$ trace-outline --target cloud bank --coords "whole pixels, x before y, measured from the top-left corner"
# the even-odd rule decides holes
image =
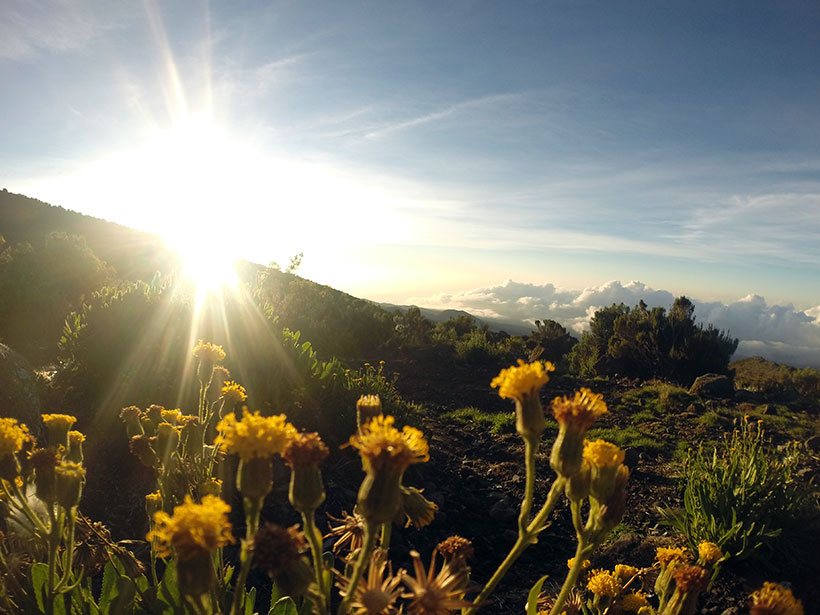
[[[561,289],[552,284],[538,285],[507,280],[500,285],[475,289],[458,293],[413,298],[408,301],[423,307],[460,309],[486,319],[526,324],[538,319],[554,319],[578,335],[588,328],[590,319],[597,309],[621,302],[634,307],[641,299],[650,307],[670,307],[677,295],[667,290],[657,290],[635,280],[626,284],[614,281],[581,290]],[[741,340],[734,359],[759,355],[775,361],[797,366],[820,367],[820,305],[801,311],[790,305],[768,305],[764,298],[753,293],[730,303],[706,302],[691,298],[695,306],[695,315],[698,322],[713,325]]]

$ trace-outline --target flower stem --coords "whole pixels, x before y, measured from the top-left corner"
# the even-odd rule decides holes
[[[244,603],[245,593],[245,588],[253,557],[253,547],[254,539],[258,529],[259,517],[262,506],[262,499],[253,500],[245,499],[246,525],[246,536],[242,543],[240,560],[241,564],[240,573],[234,587],[234,592],[230,614],[237,615],[240,613]]]
[[[544,504],[532,521],[524,528],[519,528],[519,535],[511,550],[479,594],[474,600],[471,606],[461,612],[465,615],[473,615],[483,604],[514,563],[527,547],[537,541],[537,536],[544,528],[546,520],[554,508],[562,492],[565,480],[559,477],[555,479]]]
[[[349,604],[353,596],[371,555],[375,541],[375,531],[371,523],[366,522],[364,534],[363,545],[349,581],[348,589],[337,612],[337,615],[348,615]]]
[[[316,527],[315,522],[314,511],[307,512],[303,511],[302,515],[305,532],[311,550],[317,586],[321,597],[321,603],[316,606],[323,613],[327,613],[327,604],[329,596],[329,588],[325,588],[324,573],[324,565],[322,555],[322,550],[321,535]]]
[[[534,496],[534,490],[536,473],[535,470],[535,456],[538,446],[538,439],[530,438],[524,438],[525,450],[525,494],[521,505],[521,509],[519,517],[519,535],[525,531],[528,524],[531,509]]]
[[[572,566],[566,578],[551,610],[549,615],[559,615],[563,610],[563,606],[576,583],[579,575],[583,568],[584,557],[587,547],[585,539],[582,534],[578,534],[578,544]]]
[[[384,550],[384,551],[388,551],[390,543],[392,531],[392,522],[387,522],[382,524],[381,531],[380,548]]]

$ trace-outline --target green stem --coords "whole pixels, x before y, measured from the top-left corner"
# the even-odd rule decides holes
[[[72,570],[72,563],[74,552],[75,524],[76,524],[75,509],[73,508],[67,512],[67,517],[68,521],[64,562],[62,575],[56,586],[55,591],[59,591],[64,588],[70,579]]]
[[[246,536],[242,544],[241,551],[241,564],[240,573],[234,588],[234,592],[230,614],[233,615],[238,615],[243,607],[245,595],[245,587],[252,562],[253,550],[253,542],[258,529],[259,516],[262,505],[262,500],[251,500],[245,499],[246,525]]]
[[[384,550],[388,552],[391,539],[392,531],[392,522],[387,522],[382,525],[381,529],[380,548]]]
[[[483,604],[514,563],[527,547],[537,541],[537,535],[544,529],[546,520],[554,508],[559,499],[566,481],[560,477],[555,479],[544,504],[532,521],[523,529],[519,529],[519,536],[509,553],[475,599],[471,606],[462,611],[464,615],[473,615]]]
[[[525,494],[521,505],[521,509],[519,517],[519,534],[522,534],[526,529],[528,523],[534,497],[534,491],[536,474],[535,467],[535,456],[537,451],[539,439],[535,438],[524,438],[525,448]]]
[[[577,582],[578,577],[583,568],[583,558],[586,553],[587,547],[583,534],[578,534],[578,545],[573,562],[573,565],[569,572],[550,612],[550,615],[559,615],[563,610],[563,606],[571,591]]]
[[[337,612],[337,615],[348,615],[349,605],[364,571],[370,558],[375,542],[375,533],[374,529],[370,523],[366,521],[365,523],[364,540],[363,545],[349,581],[348,589]]]
[[[54,512],[54,505],[49,503],[48,508],[50,523],[51,527],[48,536],[48,571],[47,582],[46,607],[46,615],[54,615],[55,585],[55,578],[57,553],[61,531],[57,518]]]
[[[314,511],[306,512],[302,511],[302,515],[305,532],[312,554],[315,578],[321,598],[321,602],[317,606],[321,613],[327,613],[327,606],[329,595],[329,588],[325,587],[324,574],[324,565],[322,555],[322,547],[321,536],[315,524],[315,520]]]

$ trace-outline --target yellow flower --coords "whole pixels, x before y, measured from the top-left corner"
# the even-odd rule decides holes
[[[702,541],[698,546],[698,553],[700,562],[705,565],[714,564],[725,556],[719,546],[714,543],[706,541]]]
[[[43,414],[42,419],[45,426],[50,446],[54,446],[61,445],[67,448],[68,442],[68,432],[77,420],[75,416],[63,414]]]
[[[22,424],[18,424],[18,420],[11,418],[0,418],[0,457],[16,453],[20,451],[25,441],[30,438],[29,431],[26,425]]]
[[[162,511],[163,501],[162,494],[158,491],[147,494],[145,497],[145,502],[146,510],[151,518],[155,512]]]
[[[591,564],[590,560],[584,559],[581,563],[581,570],[585,570],[589,568]],[[567,568],[571,570],[574,565],[576,559],[574,557],[567,560]]]
[[[522,401],[525,396],[532,395],[549,382],[549,373],[555,370],[553,363],[537,361],[532,363],[527,363],[519,358],[518,365],[503,369],[491,382],[491,387],[499,389],[500,398]]]
[[[594,570],[587,582],[587,589],[595,595],[599,597],[615,597],[621,591],[622,587],[615,575],[608,571],[602,570]]]
[[[581,388],[572,398],[566,397],[555,397],[552,402],[553,413],[560,426],[566,425],[576,429],[586,430],[596,419],[608,412],[607,406],[601,394],[596,394],[587,388]]]
[[[620,598],[618,602],[619,607],[625,612],[638,612],[643,607],[650,606],[646,596],[643,592],[638,591],[627,594]]]
[[[656,558],[663,568],[674,562],[686,562],[690,559],[690,555],[687,549],[680,547],[668,548],[670,547],[659,547],[656,552]]]
[[[183,504],[174,508],[173,516],[161,511],[154,513],[154,528],[147,535],[148,541],[155,545],[157,557],[169,557],[175,554],[182,561],[193,559],[201,555],[211,554],[215,549],[232,543],[231,526],[226,515],[230,512],[230,506],[215,496],[205,496],[200,504],[196,503],[187,495]]]
[[[83,483],[85,478],[86,472],[83,466],[78,463],[63,460],[58,463],[54,469],[56,493],[57,501],[67,510],[75,506],[79,503]]]
[[[160,412],[162,420],[168,423],[175,425],[179,424],[182,420],[183,414],[180,409],[162,409]]]
[[[258,411],[252,414],[245,410],[241,420],[237,420],[235,413],[229,413],[216,425],[219,433],[214,442],[224,452],[237,454],[244,461],[254,458],[267,458],[281,453],[290,440],[297,432],[294,426],[288,423],[285,414],[268,417],[261,416]]]
[[[677,588],[682,593],[700,592],[705,589],[709,579],[709,573],[705,568],[695,565],[686,565],[675,568],[673,575]]]
[[[318,433],[296,433],[291,438],[287,444],[282,454],[283,459],[292,467],[303,465],[318,464],[322,462],[329,455],[329,450],[322,440]]]
[[[421,430],[408,426],[404,426],[401,432],[394,427],[395,418],[391,416],[376,416],[363,429],[362,433],[350,437],[350,444],[359,450],[366,469],[376,470],[388,464],[402,471],[411,464],[429,461],[429,446]]]
[[[226,381],[221,388],[221,395],[229,405],[243,402],[247,399],[246,389],[241,385],[234,381]]]
[[[625,583],[640,573],[640,569],[633,566],[622,564],[616,564],[614,568],[614,573],[617,578],[623,583]]]
[[[750,597],[751,601],[751,615],[803,615],[804,609],[801,601],[794,597],[792,590],[781,585],[771,582],[765,582],[762,588],[752,593]]]
[[[625,457],[624,451],[616,445],[602,440],[584,442],[583,458],[589,462],[592,467],[597,468],[612,468],[616,467],[622,463]]]
[[[209,342],[199,340],[193,350],[193,356],[203,362],[208,362],[213,364],[222,362],[225,358],[226,354],[222,346]]]
[[[68,433],[70,445],[73,446],[77,444],[81,444],[85,442],[86,436],[82,432],[74,430],[70,430]]]

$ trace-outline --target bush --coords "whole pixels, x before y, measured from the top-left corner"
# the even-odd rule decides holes
[[[800,478],[800,466],[808,457],[805,447],[794,441],[777,450],[772,450],[766,441],[761,423],[750,423],[745,417],[729,435],[710,452],[701,447],[689,455],[685,463],[684,507],[680,510],[661,509],[661,513],[665,520],[681,532],[694,549],[703,539],[715,543],[736,560],[752,559],[761,561],[772,556],[776,549],[782,554],[794,553],[807,538],[816,541],[816,529],[818,525],[818,500],[810,484]]]

